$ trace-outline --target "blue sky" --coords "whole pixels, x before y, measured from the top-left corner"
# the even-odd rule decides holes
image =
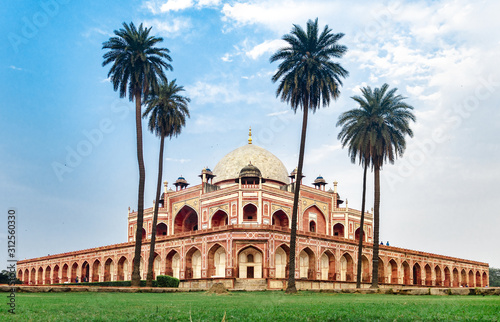
[[[393,165],[385,166],[382,173],[381,239],[396,246],[486,262],[500,268],[500,257],[497,249],[500,218],[497,204],[500,175],[498,168],[500,115],[500,73],[497,63],[500,52],[499,21],[500,3],[489,1],[388,1],[381,3],[362,1],[355,4],[337,1],[233,1],[205,0],[90,2],[62,0],[9,1],[2,6],[0,24],[0,93],[2,100],[0,111],[0,200],[5,213],[10,206],[18,209],[18,254],[21,259],[123,242],[126,238],[127,208],[137,209],[137,174],[133,104],[119,97],[107,79],[108,67],[102,67],[102,45],[124,21],[153,27],[152,34],[164,37],[163,46],[170,49],[174,70],[166,75],[186,87],[186,95],[192,99],[190,106],[191,115],[182,135],[166,143],[164,179],[172,183],[181,174],[193,185],[199,183],[198,175],[204,166],[213,167],[228,152],[246,143],[249,125],[254,135],[254,143],[276,154],[291,171],[297,162],[301,118],[275,96],[276,85],[270,81],[277,64],[269,64],[269,56],[281,46],[281,37],[290,31],[293,24],[305,25],[307,19],[319,17],[319,23],[345,35],[341,42],[350,50],[339,62],[351,73],[343,85],[339,99],[310,117],[304,170],[307,183],[321,174],[330,184],[337,179],[341,196],[348,199],[350,207],[360,208],[362,168],[352,164],[336,138],[339,130],[335,127],[339,114],[356,106],[350,98],[363,86],[379,87],[386,82],[408,98],[418,119],[404,157]],[[152,206],[156,182],[158,139],[144,130],[146,173],[146,205]],[[6,245],[5,220],[0,225],[2,245]],[[369,201],[372,205],[373,181],[369,178]],[[0,261],[5,262],[5,252],[0,252]]]

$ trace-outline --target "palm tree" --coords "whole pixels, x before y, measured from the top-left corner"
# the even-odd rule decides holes
[[[306,32],[299,25],[294,25],[290,34],[284,35],[282,39],[287,42],[287,46],[280,49],[270,57],[270,63],[282,60],[272,78],[273,83],[281,80],[275,95],[281,97],[281,101],[288,102],[295,113],[300,106],[303,112],[302,128],[297,173],[297,182],[294,188],[294,197],[290,243],[290,257],[287,293],[296,293],[295,280],[295,258],[297,219],[300,184],[302,173],[308,115],[309,109],[314,113],[319,107],[329,105],[331,98],[336,99],[340,94],[339,88],[342,84],[341,78],[348,76],[348,72],[338,63],[332,61],[332,58],[340,58],[347,52],[347,47],[336,43],[345,35],[341,33],[335,34],[326,25],[320,34],[318,26],[318,18],[314,21],[308,20]]]
[[[160,84],[158,92],[151,95],[145,100],[146,109],[143,114],[143,117],[150,115],[148,126],[149,130],[160,137],[160,144],[159,161],[156,200],[154,207],[154,212],[148,264],[148,270],[146,282],[146,286],[151,287],[153,278],[153,269],[156,235],[156,229],[160,196],[163,167],[164,140],[167,136],[168,138],[177,137],[181,132],[182,128],[185,124],[186,117],[190,117],[188,105],[191,99],[178,94],[184,90],[183,86],[178,86],[175,79],[169,83]]]
[[[380,171],[384,163],[388,160],[392,165],[398,156],[402,156],[406,147],[405,135],[413,136],[413,132],[410,127],[410,121],[416,122],[416,118],[411,111],[413,107],[404,102],[405,97],[396,94],[397,88],[389,90],[389,85],[385,84],[373,90],[368,86],[361,89],[362,95],[352,97],[359,105],[359,109],[349,111],[340,116],[339,122],[350,129],[339,134],[350,142],[351,161],[356,158],[356,150],[359,155],[360,160],[366,168],[370,164],[374,172],[374,232],[373,245],[372,288],[378,288],[379,219],[380,199]]]
[[[103,43],[103,49],[110,49],[103,56],[104,60],[102,66],[113,63],[108,73],[114,89],[119,92],[121,98],[128,96],[130,101],[135,100],[136,109],[135,118],[136,123],[137,155],[139,171],[138,203],[136,237],[132,276],[132,286],[140,286],[140,263],[143,223],[145,171],[143,156],[141,113],[141,99],[151,91],[157,89],[159,80],[167,80],[163,70],[172,70],[172,66],[166,62],[172,60],[168,54],[169,49],[154,47],[157,43],[162,42],[163,38],[149,35],[151,28],[144,28],[141,22],[138,30],[132,22],[129,24],[123,23],[123,29],[115,30],[115,36]]]
[[[369,128],[366,127],[368,115],[361,109],[354,109],[340,115],[337,126],[343,126],[337,138],[342,141],[342,147],[348,146],[348,152],[352,163],[356,163],[357,158],[364,169],[363,174],[362,203],[360,225],[360,235],[358,249],[357,276],[356,285],[357,289],[361,287],[361,270],[362,260],[361,262],[364,233],[364,222],[365,212],[366,190],[366,184],[367,170],[370,163],[370,137]]]

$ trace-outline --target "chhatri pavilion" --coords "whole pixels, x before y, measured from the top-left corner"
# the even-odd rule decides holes
[[[207,288],[218,281],[233,289],[281,289],[285,287],[288,271],[290,231],[294,186],[301,183],[297,229],[296,266],[295,272],[298,289],[326,289],[355,287],[357,261],[362,260],[362,280],[366,288],[371,281],[372,261],[373,214],[366,212],[364,228],[365,243],[362,257],[358,258],[357,253],[360,230],[360,210],[352,209],[341,198],[335,181],[332,189],[326,190],[326,181],[320,175],[309,187],[303,178],[297,180],[295,170],[290,173],[279,159],[269,151],[253,144],[250,135],[248,143],[226,154],[212,169],[201,169],[199,184],[192,186],[182,176],[174,183],[175,191],[168,189],[166,181],[159,205],[158,225],[152,227],[154,207],[144,209],[144,221],[141,266],[141,277],[145,279],[151,233],[155,228],[157,236],[154,265],[154,275],[170,275],[181,279],[180,288]],[[137,212],[129,210],[127,241],[123,243],[18,261],[17,276],[26,284],[53,284],[86,280],[93,281],[115,281],[131,279],[137,217]],[[382,288],[406,285],[418,286],[455,287],[464,286],[479,287],[488,285],[488,264],[480,262],[389,246],[380,245],[379,258],[379,283]]]

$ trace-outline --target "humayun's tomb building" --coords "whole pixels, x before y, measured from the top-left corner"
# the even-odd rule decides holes
[[[141,277],[145,279],[151,232],[156,228],[157,240],[153,274],[171,275],[181,280],[180,288],[206,288],[215,282],[222,282],[229,288],[281,289],[285,287],[288,270],[289,245],[294,186],[297,182],[295,172],[289,173],[281,161],[270,152],[253,144],[250,136],[249,143],[225,155],[212,170],[204,168],[200,174],[201,183],[191,187],[182,176],[174,183],[176,191],[168,189],[166,181],[163,195],[159,203],[158,226],[152,227],[153,207],[144,210],[144,223],[141,268]],[[296,269],[297,287],[303,289],[355,288],[357,260],[362,260],[362,280],[366,288],[371,280],[373,214],[367,213],[365,217],[365,242],[362,259],[357,256],[360,216],[360,211],[351,208],[341,199],[334,181],[333,189],[325,190],[326,182],[319,176],[311,186],[301,184],[297,232]],[[55,284],[78,280],[101,281],[131,280],[137,212],[129,210],[127,242],[118,244],[19,261],[17,269],[18,278],[27,284]],[[488,285],[489,264],[389,246],[380,245],[379,280],[381,288],[406,285],[456,287],[464,286],[477,287]]]

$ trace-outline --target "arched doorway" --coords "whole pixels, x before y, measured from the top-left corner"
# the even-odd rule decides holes
[[[43,273],[43,269],[41,266],[38,271],[37,282],[37,284],[44,284]]]
[[[90,266],[88,262],[86,260],[82,265],[81,273],[80,282],[87,282],[89,281],[90,271]]]
[[[355,237],[355,241],[359,241],[360,240],[360,236],[361,232],[360,228],[358,228],[355,230],[354,239]]]
[[[311,248],[305,247],[299,254],[299,278],[306,279],[315,279],[315,263],[316,261],[314,252],[310,249]]]
[[[279,210],[275,212],[272,217],[272,225],[284,228],[289,228],[289,219],[285,212],[283,210]]]
[[[276,249],[275,254],[275,277],[278,278],[287,278],[288,276],[289,249],[287,245],[282,245]]]
[[[481,284],[481,275],[479,271],[477,271],[476,274],[476,287],[480,287],[485,286]]]
[[[333,234],[334,236],[344,238],[344,225],[340,223],[338,223],[334,225],[333,230]]]
[[[104,268],[104,281],[113,281],[114,263],[112,259],[110,258],[108,258],[105,263]]]
[[[30,275],[30,284],[36,284],[36,272],[35,268],[32,268]]]
[[[460,285],[459,277],[459,273],[456,267],[455,269],[454,267],[453,272],[453,287],[459,287]]]
[[[262,266],[263,258],[262,254],[259,250],[251,246],[244,249],[239,253],[238,258],[239,274],[239,278],[262,278]]]
[[[125,256],[123,256],[119,259],[118,264],[117,280],[119,281],[122,281],[129,280],[129,262]]]
[[[461,284],[459,284],[463,287],[464,287],[468,286],[467,281],[467,274],[465,270],[466,269],[462,269],[461,274]]]
[[[378,265],[378,282],[381,283],[386,283],[385,276],[385,265],[382,259],[379,256]]]
[[[71,268],[71,281],[69,282],[76,282],[76,279],[78,275],[78,265],[75,261],[75,264],[74,262]]]
[[[180,233],[185,232],[194,231],[198,230],[198,216],[196,211],[192,208],[188,206],[184,206],[177,214],[174,221],[174,233]]]
[[[444,282],[444,286],[446,287],[450,287],[452,285],[451,282],[451,273],[449,268],[447,267],[445,267],[444,272],[444,278],[445,276]]]
[[[166,224],[164,223],[160,223],[157,225],[156,236],[160,237],[162,236],[166,236],[168,232],[168,228]]]
[[[52,275],[52,283],[56,284],[60,283],[59,274],[59,265],[56,264],[54,267]]]
[[[362,255],[362,268],[361,272],[362,276],[361,277],[361,281],[365,283],[369,283],[370,281],[370,267],[368,258],[364,255]]]
[[[322,255],[320,259],[321,275],[321,279],[324,280],[330,280],[334,281],[335,279],[335,258],[331,251],[327,251],[322,254]]]
[[[47,266],[45,270],[45,280],[44,284],[51,284],[51,267],[49,266]]]
[[[432,272],[431,268],[429,264],[426,264],[425,268],[425,285],[428,286],[432,286]]]
[[[227,226],[228,224],[228,217],[227,213],[222,210],[218,210],[212,217],[211,222],[211,227],[220,227]]]
[[[482,286],[484,287],[489,285],[488,281],[488,277],[486,272],[483,272],[482,277]]]
[[[92,282],[99,282],[99,280],[101,273],[101,264],[99,260],[97,259],[96,259],[93,264],[92,267]]]
[[[311,206],[304,211],[303,216],[302,229],[306,231],[315,232],[322,234],[326,234],[326,222],[325,218],[323,214],[319,209],[319,208],[315,206]]]
[[[30,282],[29,270],[27,268],[24,273],[24,284],[29,284]]]
[[[394,284],[399,284],[398,271],[398,266],[395,260],[393,259],[392,258],[389,262],[389,272],[388,277],[389,283]]]
[[[469,270],[468,286],[470,287],[474,287],[475,286],[474,279],[474,272],[473,274],[472,270]]]
[[[406,285],[410,285],[410,268],[409,264],[405,261],[402,265],[403,279],[403,284]]]
[[[61,281],[59,282],[63,283],[67,282],[71,282],[68,277],[69,265],[65,263],[62,267]]]
[[[221,278],[225,277],[226,261],[226,253],[224,248],[220,245],[216,243],[210,250],[208,254],[208,277],[214,277]]]
[[[179,279],[180,277],[180,264],[181,262],[179,253],[174,250],[171,250],[168,254],[166,258],[166,275],[174,277]]]
[[[20,279],[18,280],[23,281],[24,275],[22,269],[19,269],[17,275],[17,279]]]
[[[420,264],[416,263],[413,266],[413,284],[416,285],[422,285],[421,270]]]
[[[257,222],[257,207],[253,204],[248,204],[243,207],[243,221],[248,222]]]
[[[343,281],[354,281],[353,259],[352,258],[348,253],[346,253],[341,257],[340,262],[340,280]]]
[[[434,270],[435,272],[436,280],[435,285],[438,286],[442,286],[442,275],[441,268],[437,265],[436,265]]]
[[[197,279],[201,278],[201,253],[197,248],[193,247],[187,252],[186,257],[186,278],[191,279]]]

